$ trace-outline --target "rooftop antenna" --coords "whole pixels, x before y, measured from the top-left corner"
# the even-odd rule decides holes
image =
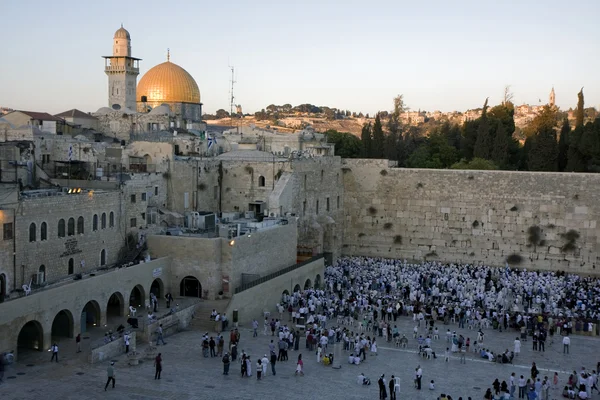
[[[229,65],[229,67],[231,71],[231,77],[230,84],[231,82],[230,95],[230,116],[232,127],[233,125],[233,113],[235,96],[234,95],[234,85],[236,82],[234,78],[234,66]]]

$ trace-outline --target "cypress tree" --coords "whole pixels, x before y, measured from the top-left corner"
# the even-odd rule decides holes
[[[361,152],[361,156],[364,158],[370,158],[372,151],[372,131],[370,122],[363,125],[361,133],[361,143],[362,147]]]
[[[509,160],[509,150],[510,142],[512,139],[511,135],[508,134],[502,122],[498,121],[494,139],[493,149],[492,154],[492,158],[495,164],[504,169],[507,165]]]
[[[584,101],[583,86],[582,88],[578,94],[578,101],[576,113],[576,125],[574,126],[578,127],[583,126],[584,122]]]
[[[538,133],[533,137],[532,146],[528,154],[528,167],[530,171],[556,171],[558,166],[558,145],[556,139],[556,134],[553,126],[544,125]]]
[[[371,152],[371,157],[381,159],[385,157],[385,140],[382,126],[379,112],[376,116],[372,132],[372,139],[373,137]]]
[[[583,126],[577,126],[569,135],[569,144],[567,154],[567,164],[565,170],[567,172],[586,172],[586,163],[585,158],[580,149],[580,145],[581,139],[583,132]]]
[[[566,169],[568,161],[569,137],[571,132],[571,128],[569,123],[568,118],[565,117],[561,128],[559,141],[558,148],[558,171],[562,172]]]
[[[487,104],[488,100],[487,98],[484,104],[480,121],[477,132],[477,136],[474,148],[473,154],[475,158],[490,159],[493,145],[493,139],[487,115]]]

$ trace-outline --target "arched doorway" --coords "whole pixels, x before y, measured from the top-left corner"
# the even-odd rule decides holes
[[[309,290],[307,289],[311,288],[311,280],[309,279],[308,278],[305,282],[304,286],[304,290]]]
[[[7,292],[6,291],[6,275],[4,274],[0,274],[0,303],[4,302]]]
[[[82,333],[94,327],[100,326],[101,320],[101,312],[99,304],[93,300],[87,303],[84,307],[81,314],[81,325]]]
[[[159,277],[153,281],[151,285],[150,292],[154,294],[157,298],[159,301],[164,295],[164,286],[162,281]]]
[[[296,284],[294,287],[293,292],[296,293],[294,292],[299,292],[301,290],[300,285]]]
[[[114,317],[120,317],[124,315],[124,302],[122,294],[118,292],[114,292],[109,298],[106,311],[107,319]]]
[[[288,302],[289,292],[288,290],[284,290],[282,293],[281,298],[281,303],[283,304],[287,304]]]
[[[43,351],[43,329],[41,325],[38,321],[29,321],[22,327],[19,333],[17,343],[18,348],[19,352],[23,349],[28,349],[32,350]]]
[[[73,326],[74,322],[72,313],[68,310],[65,309],[60,311],[55,317],[52,324],[51,333],[51,337],[60,337],[73,338]]]
[[[130,296],[129,305],[139,310],[145,307],[145,292],[142,286],[140,285],[136,285],[132,290],[130,294]]]
[[[202,287],[198,279],[192,276],[188,276],[183,278],[180,284],[180,295],[186,297],[195,297],[200,298],[202,294]]]
[[[320,274],[317,274],[315,278],[314,288],[318,290],[319,289],[321,288],[321,278]]]

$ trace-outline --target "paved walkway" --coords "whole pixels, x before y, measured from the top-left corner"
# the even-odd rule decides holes
[[[379,342],[379,356],[368,356],[367,362],[359,366],[347,365],[347,353],[342,352],[341,362],[342,368],[338,370],[317,364],[315,354],[307,352],[302,339],[301,349],[305,362],[305,377],[293,376],[298,352],[290,351],[289,361],[276,364],[277,376],[268,375],[263,381],[257,381],[255,375],[251,378],[239,378],[239,363],[232,364],[229,376],[223,376],[221,358],[203,358],[200,351],[201,332],[189,331],[166,338],[168,345],[158,347],[164,359],[163,378],[155,382],[152,361],[146,360],[138,366],[128,366],[126,356],[117,357],[115,366],[117,387],[104,392],[107,363],[91,365],[72,354],[62,353],[60,363],[51,365],[49,361],[42,361],[27,365],[22,361],[9,367],[5,374],[5,383],[0,386],[0,398],[4,400],[41,398],[48,399],[179,399],[267,399],[282,396],[287,399],[378,399],[377,378],[382,374],[399,376],[401,381],[400,399],[431,400],[443,393],[450,394],[456,400],[460,396],[480,399],[495,378],[508,381],[511,372],[528,377],[532,361],[536,361],[542,377],[558,371],[560,375],[560,385],[565,385],[568,371],[579,370],[583,366],[592,371],[599,360],[600,340],[592,337],[572,336],[571,354],[563,355],[559,336],[553,345],[547,344],[545,353],[531,351],[531,340],[523,343],[521,355],[515,358],[515,365],[501,365],[478,358],[472,353],[467,356],[467,364],[461,364],[455,356],[446,364],[441,357],[434,360],[424,360],[416,354],[416,340],[412,339],[413,321],[405,316],[397,321],[398,328],[410,338],[408,349],[397,349],[390,343]],[[240,348],[250,354],[253,361],[253,372],[258,357],[268,353],[269,336],[252,337],[250,330],[242,329]],[[485,346],[495,352],[512,349],[516,332],[498,332],[490,329],[486,331]],[[442,355],[447,345],[443,336],[448,327],[474,340],[475,332],[463,329],[455,325],[439,325],[441,339],[432,344],[436,353]],[[423,369],[423,391],[413,389],[412,381],[415,368],[419,363]],[[362,371],[374,382],[369,388],[356,384],[356,377]],[[436,390],[430,392],[427,388],[431,379],[435,380]],[[141,345],[137,349],[143,351],[147,345]],[[553,398],[561,398],[557,392]]]

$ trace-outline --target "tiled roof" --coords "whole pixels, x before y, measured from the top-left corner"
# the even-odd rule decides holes
[[[29,116],[33,119],[38,120],[47,121],[51,121],[64,122],[64,120],[58,117],[56,117],[48,113],[42,112],[35,112],[19,110],[18,112],[20,112]]]
[[[89,114],[84,112],[77,109],[73,109],[54,115],[57,117],[64,118],[68,117],[75,118],[82,118],[88,119],[97,120],[97,118]]]

